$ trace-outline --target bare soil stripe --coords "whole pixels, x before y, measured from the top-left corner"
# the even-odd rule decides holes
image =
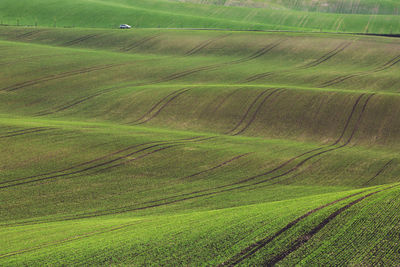
[[[281,235],[289,230],[303,220],[318,211],[330,206],[348,199],[355,196],[365,193],[367,191],[361,191],[363,192],[358,192],[336,200],[323,205],[309,211],[301,216],[290,222],[284,227],[271,236],[266,237],[252,244],[241,251],[229,259],[218,265],[219,267],[224,266],[234,266],[238,264],[251,256]]]
[[[353,206],[370,197],[385,190],[393,188],[394,186],[389,187],[372,192],[359,198],[340,208],[332,213],[319,224],[307,233],[301,236],[297,239],[291,244],[283,251],[271,259],[264,262],[263,266],[273,266],[301,247],[301,246],[307,242],[321,230],[330,222],[342,213],[347,210]]]
[[[273,95],[281,89],[276,89],[266,96],[264,98],[258,106],[250,119],[246,125],[240,130],[233,134],[234,136],[242,133],[248,129],[249,127],[253,122],[263,106],[268,99]],[[280,93],[282,92],[281,90]]]
[[[363,184],[363,186],[365,186],[375,179],[376,178],[385,170],[393,163],[394,159],[389,160],[373,177]]]

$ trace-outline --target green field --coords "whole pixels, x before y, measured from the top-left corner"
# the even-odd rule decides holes
[[[235,1],[217,0],[204,1],[200,0],[144,0],[138,1],[126,0],[19,0],[1,0],[0,5],[0,24],[13,25],[25,25],[47,27],[75,27],[116,28],[124,22],[138,28],[211,28],[245,30],[272,30],[328,32],[346,32],[388,34],[400,34],[400,18],[399,14],[400,4],[399,0],[386,0],[374,1],[370,0],[350,1],[328,0],[315,1],[307,0],[239,0]]]
[[[400,39],[395,37],[400,31],[399,1],[277,0],[111,0],[1,0],[0,8],[0,266],[274,266],[400,266],[400,200]],[[133,30],[116,30],[121,23],[132,24]]]

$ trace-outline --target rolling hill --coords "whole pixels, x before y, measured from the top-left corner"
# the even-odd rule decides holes
[[[129,0],[70,0],[66,1],[58,0],[21,0],[17,1],[9,0],[2,0],[0,4],[0,24],[15,25],[26,25],[46,27],[116,28],[124,22],[138,28],[213,28],[237,30],[269,30],[366,33],[385,34],[400,34],[399,2],[386,0],[377,2],[368,0],[342,2],[337,0],[321,1],[296,1],[290,0],[282,1],[205,1],[211,4],[199,4],[197,0],[184,2],[178,1],[156,0],[133,1]],[[252,3],[262,6],[255,7]],[[237,5],[229,5],[233,2]]]
[[[121,30],[78,28],[12,27],[0,27],[0,171],[0,266],[83,265],[132,265],[136,266],[183,265],[245,266],[260,265],[396,265],[400,264],[398,224],[400,117],[400,38],[328,33],[258,32],[220,30],[149,29]],[[84,12],[114,13],[123,18],[128,5],[138,12],[151,12],[165,5],[177,7],[172,16],[188,11],[194,3],[110,1],[79,1],[81,6],[69,9],[73,1],[65,1],[59,11],[69,10],[69,14],[62,17],[57,15],[57,25],[78,21],[84,26],[107,27],[107,16],[89,16]],[[236,12],[243,12],[242,7],[221,6],[217,9],[210,3],[197,10],[198,17],[209,9],[224,10],[216,20],[189,16],[187,23],[179,18],[182,27],[247,27],[257,20],[231,20]],[[19,1],[0,8],[9,18],[24,17],[29,24],[29,3],[47,3],[37,18],[44,18],[61,2],[39,1]],[[165,20],[177,26],[164,10],[160,15],[145,21],[147,27]],[[288,8],[283,11],[295,17],[303,11]],[[348,14],[354,18],[365,18],[360,14]],[[92,6],[108,8],[98,11]]]

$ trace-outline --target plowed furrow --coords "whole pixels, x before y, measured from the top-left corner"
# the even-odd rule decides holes
[[[273,266],[301,247],[301,246],[307,242],[321,230],[330,222],[342,213],[347,210],[353,206],[370,197],[376,194],[394,187],[394,186],[382,189],[372,192],[357,199],[344,206],[332,213],[319,224],[310,231],[305,234],[301,236],[293,242],[283,251],[271,259],[263,263],[264,266]]]

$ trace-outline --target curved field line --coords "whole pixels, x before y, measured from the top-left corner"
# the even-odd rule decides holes
[[[190,141],[194,139],[198,139],[203,137],[201,136],[196,136],[194,137],[181,139],[166,141],[155,141],[138,144],[130,146],[127,147],[113,152],[100,157],[71,166],[63,169],[58,170],[26,177],[0,182],[0,185],[3,184],[26,180],[43,176],[52,175],[50,174],[60,173],[73,169],[87,165],[99,161],[109,158],[112,156],[131,150],[138,147],[147,145],[156,144],[162,144],[172,142],[186,141]]]
[[[170,93],[161,99],[155,104],[144,114],[139,118],[132,122],[133,123],[137,122],[143,119],[147,116],[153,111],[160,105],[161,105],[163,101],[164,101],[173,95],[174,95],[186,89],[184,88],[180,89],[179,89]]]
[[[264,98],[258,106],[248,122],[242,129],[233,134],[235,136],[240,134],[247,130],[249,127],[253,122],[263,106],[268,99],[278,91],[281,89],[276,89],[266,96]],[[280,93],[284,92],[282,91],[278,92]]]
[[[322,88],[337,84],[344,81],[354,77],[357,77],[375,73],[386,70],[392,67],[398,63],[400,62],[400,55],[398,55],[385,63],[381,66],[368,71],[360,72],[352,74],[342,75],[344,76],[339,76],[335,78],[325,82],[320,85],[321,89]]]
[[[179,179],[179,180],[183,180],[187,179],[200,175],[204,173],[209,172],[222,167],[230,163],[248,155],[251,154],[250,152],[248,153],[241,154],[232,158],[217,165],[208,169],[192,174]]]
[[[114,227],[108,229],[95,231],[77,235],[75,236],[56,241],[52,242],[45,243],[40,245],[28,248],[10,252],[3,254],[0,255],[0,258],[4,258],[21,254],[41,249],[47,247],[57,245],[82,239],[97,235],[111,232],[115,231],[141,223],[143,221],[137,221],[135,222],[121,225]]]
[[[332,213],[327,217],[324,220],[311,230],[305,234],[302,235],[298,238],[283,251],[271,259],[264,262],[263,266],[273,266],[301,247],[305,243],[321,230],[330,222],[342,213],[353,206],[362,201],[372,196],[385,190],[390,189],[398,185],[396,185],[389,187],[372,192],[357,199],[340,208]]]
[[[130,45],[124,48],[121,48],[120,51],[127,52],[144,44],[160,36],[161,34],[162,33],[157,33],[159,34],[156,34],[146,37],[141,40]]]
[[[315,67],[328,60],[335,56],[344,50],[353,43],[351,42],[346,42],[342,43],[334,49],[321,56],[321,57],[311,62],[301,66],[287,69],[278,72],[280,73],[293,71],[299,69],[306,69],[310,68]],[[245,79],[242,83],[250,82],[270,76],[276,73],[277,72],[273,72],[269,71],[271,72],[266,72],[254,75],[249,77]]]
[[[13,91],[30,86],[32,86],[45,82],[69,77],[81,74],[89,73],[90,72],[102,70],[125,65],[130,64],[128,63],[124,63],[122,64],[110,64],[102,66],[92,67],[84,69],[77,70],[51,75],[49,76],[36,79],[17,84],[3,88],[0,89],[0,91]]]
[[[128,162],[140,159],[152,154],[172,147],[180,144],[184,144],[190,142],[198,142],[211,139],[216,137],[208,137],[206,138],[192,138],[187,140],[177,141],[167,141],[156,144],[151,145],[118,157],[101,163],[98,163],[92,166],[86,167],[82,169],[66,173],[59,174],[51,176],[39,178],[38,179],[25,181],[26,180],[33,177],[22,178],[11,181],[2,182],[1,184],[3,184],[17,181],[18,183],[0,186],[0,189],[3,189],[42,181],[78,174],[102,167],[107,166],[103,169],[101,171],[123,165]],[[133,155],[149,150],[154,148],[158,149],[147,153],[143,155],[133,159],[124,161],[124,162],[109,166],[112,163],[119,161],[124,160]],[[172,145],[172,146],[157,148],[162,145]],[[99,160],[97,159],[86,163],[91,163]],[[74,167],[79,167],[85,164],[80,164]],[[39,177],[45,175],[38,175],[33,178]],[[97,171],[94,173],[98,173],[100,171]],[[71,167],[66,170],[72,169]],[[126,151],[125,149],[121,151]]]
[[[171,97],[163,104],[156,110],[154,109],[160,104],[158,104],[150,111],[146,114],[143,116],[146,117],[147,115],[151,115],[149,117],[133,125],[137,125],[145,123],[153,119],[168,105],[174,100],[181,95],[192,89],[184,89],[184,88],[180,90],[174,92],[173,96]],[[166,97],[162,99],[159,103],[161,104],[162,102],[163,101],[167,99],[171,94]],[[150,114],[150,113],[155,110],[156,111],[152,114]]]
[[[61,45],[62,46],[71,46],[87,40],[98,36],[100,35],[96,34],[91,34],[89,35],[83,36],[79,38],[69,41]]]
[[[245,113],[240,120],[232,129],[225,133],[226,134],[230,134],[236,130],[244,121],[250,112],[250,110],[254,107],[256,103],[264,94],[268,92],[268,90],[265,90],[256,96],[256,97],[251,104],[250,104]]]
[[[190,56],[196,53],[197,53],[211,44],[215,42],[225,38],[231,35],[232,34],[227,34],[219,36],[212,38],[201,43],[190,50],[186,52],[184,56]]]
[[[305,69],[317,66],[326,61],[330,59],[338,54],[344,50],[352,44],[352,42],[344,42],[346,43],[342,43],[337,47],[333,50],[324,55],[318,59],[311,62],[300,67],[298,68],[301,69]]]
[[[15,133],[3,135],[4,136],[0,136],[0,139],[13,137],[27,134],[36,133],[51,130],[54,128],[49,128],[39,127],[35,129],[35,128],[28,129],[23,131],[23,130],[20,131]]]
[[[118,214],[122,213],[135,211],[173,204],[202,197],[215,195],[217,194],[250,187],[256,185],[262,184],[287,175],[293,172],[310,160],[321,155],[344,147],[348,145],[354,136],[367,105],[369,101],[374,95],[373,94],[368,97],[363,106],[353,130],[349,138],[343,145],[319,152],[306,158],[290,169],[281,174],[279,174],[269,178],[249,184],[243,184],[256,178],[270,174],[282,168],[295,159],[315,151],[322,149],[322,147],[304,153],[291,159],[272,170],[262,174],[257,175],[229,184],[207,189],[195,191],[161,199],[138,204],[105,210],[81,214],[56,220],[72,220]],[[139,207],[136,205],[144,205],[146,204],[152,204]],[[166,200],[166,202],[160,203],[154,203]],[[235,186],[237,187],[226,188],[230,186]],[[176,200],[179,197],[184,197]],[[219,190],[217,191],[210,191],[212,190]]]
[[[301,216],[290,222],[284,227],[271,236],[270,237],[266,237],[252,244],[241,251],[229,259],[218,265],[218,267],[227,266],[234,266],[238,264],[251,256],[281,235],[295,226],[306,218],[318,211],[330,206],[366,192],[367,191],[361,191],[344,197],[331,202],[327,203],[309,211]]]
[[[390,164],[391,165],[394,160],[395,159],[392,159],[390,160],[376,173],[373,177],[363,184],[363,186],[365,186],[371,182],[373,180],[379,176],[383,171],[387,169],[387,166],[388,168]]]
[[[138,86],[151,85],[170,81],[178,79],[198,72],[210,70],[214,70],[227,65],[233,64],[237,64],[252,60],[265,54],[283,42],[283,39],[275,43],[270,44],[249,56],[241,59],[236,60],[223,63],[205,66],[192,69],[172,74],[163,78],[149,82],[128,84],[123,86],[112,87],[101,90],[98,92],[89,96],[81,98],[77,100],[71,104],[66,105],[65,107],[57,108],[56,110],[48,111],[44,111],[38,114],[39,116],[44,115],[52,114],[66,109],[84,102],[95,97],[99,96],[111,91],[133,86]]]
[[[244,88],[242,87],[240,88],[238,88],[229,93],[221,98],[219,102],[215,105],[211,113],[214,114],[218,111],[225,102],[232,96],[242,89]]]

